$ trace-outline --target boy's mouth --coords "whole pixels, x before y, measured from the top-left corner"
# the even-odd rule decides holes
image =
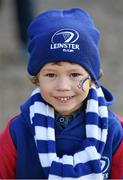
[[[59,96],[54,98],[62,102],[65,102],[73,98],[75,96],[64,96],[66,97],[62,96],[63,97]]]

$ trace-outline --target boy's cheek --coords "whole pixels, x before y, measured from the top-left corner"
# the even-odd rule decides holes
[[[90,83],[88,79],[86,82],[85,80],[85,84],[84,82],[82,89],[84,92],[88,92],[90,87]]]
[[[91,79],[89,78],[84,81],[84,82],[81,80],[78,85],[78,88],[81,89],[82,92],[88,93],[89,90],[91,86]]]

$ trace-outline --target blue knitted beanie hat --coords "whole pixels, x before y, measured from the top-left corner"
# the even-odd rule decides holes
[[[37,75],[37,74],[46,63],[54,62],[65,61],[78,64],[85,68],[89,73],[94,81],[98,80],[100,73],[100,56],[99,49],[98,45],[100,37],[99,31],[97,30],[93,21],[90,15],[86,12],[81,9],[77,8],[71,8],[73,9],[57,10],[50,10],[43,13],[36,17],[30,25],[28,29],[28,33],[30,40],[28,48],[30,55],[28,66],[28,73],[33,76]]]

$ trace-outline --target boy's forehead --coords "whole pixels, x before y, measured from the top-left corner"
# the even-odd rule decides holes
[[[78,69],[82,70],[86,72],[85,68],[78,64],[69,62],[67,61],[63,62],[65,61],[61,61],[57,62],[52,62],[45,64],[41,70],[50,69],[54,68],[52,69],[56,68],[55,69],[59,67],[63,68],[62,67],[65,69]]]
[[[66,61],[60,61],[58,62],[51,62],[44,65],[44,67],[49,66],[63,66],[70,65],[68,66],[78,67],[76,66],[80,67],[78,66],[83,67],[81,65],[74,63],[73,63]]]
[[[60,61],[56,62],[53,62],[45,64],[48,65],[53,65],[62,66],[68,64],[72,64],[70,65],[74,64],[75,66],[75,63],[72,63],[67,61],[63,62],[65,61]]]

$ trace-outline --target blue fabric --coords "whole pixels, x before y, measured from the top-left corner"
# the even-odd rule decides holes
[[[17,117],[13,120],[10,126],[10,130],[12,137],[12,139],[16,147],[17,151],[17,155],[16,178],[19,179],[46,179],[38,157],[37,151],[34,140],[34,132],[30,123],[29,116],[27,116],[28,108],[30,101],[28,100],[21,108],[22,113]],[[85,138],[85,120],[84,122],[85,116],[85,112],[81,112],[81,113],[75,121],[73,121],[63,130],[60,129],[56,122],[55,121],[56,137],[56,148],[57,154],[60,158],[61,157],[65,154],[72,155],[79,149],[81,145],[81,140],[82,142]],[[105,148],[102,155],[102,160],[108,158],[109,162],[111,162],[111,160],[112,156],[117,149],[122,137],[122,128],[115,114],[110,111],[109,110],[108,132],[108,140],[106,143]],[[110,164],[106,163],[104,169],[104,174],[109,174],[110,172]],[[107,96],[107,103],[109,104],[109,99]],[[111,99],[110,99],[111,102],[113,100]],[[106,88],[105,91],[106,93]]]
[[[74,63],[82,65],[89,73],[95,81],[99,78],[100,74],[100,57],[99,46],[100,34],[95,25],[90,15],[85,11],[81,9],[77,8],[71,8],[73,9],[57,10],[51,10],[44,12],[37,16],[31,24],[28,29],[28,35],[30,39],[29,48],[30,57],[28,65],[28,72],[32,75],[36,75],[44,65],[50,62],[68,61]]]
[[[102,153],[104,149],[107,137],[108,119],[108,113],[105,98],[102,91],[101,87],[97,87],[93,85],[89,90],[89,94],[87,100],[87,104],[85,112],[85,139],[81,142],[81,146],[73,156],[65,154],[60,158],[57,156],[56,149],[55,126],[54,128],[55,114],[55,110],[48,104],[41,101],[42,97],[39,97],[40,91],[40,89],[38,88],[34,90],[30,99],[30,103],[28,108],[29,110],[29,114],[27,112],[27,116],[29,115],[30,121],[34,130],[34,137],[39,157],[41,165],[43,168],[45,176],[49,179],[73,178],[91,179],[94,178],[103,179],[103,176],[101,166],[101,161]],[[90,118],[93,119],[94,123],[91,123]],[[37,114],[40,117],[37,122]],[[66,174],[69,170],[69,176]],[[53,171],[55,170],[57,169],[57,172]],[[37,95],[39,98],[37,100]],[[40,120],[40,125],[38,122]]]
[[[23,113],[21,114],[13,120],[10,126],[10,130],[12,138],[17,150],[17,155],[16,174],[16,178],[19,179],[46,179],[38,157],[37,151],[34,140],[30,122],[28,118]],[[72,121],[70,125],[63,130],[64,129],[61,130],[57,124],[58,123],[55,123],[56,133],[56,147],[58,156],[61,157],[65,154],[73,155],[77,150],[80,146],[81,142],[85,137],[85,136],[84,114],[81,114],[82,118],[83,119],[77,118],[76,121]],[[122,128],[116,116],[110,110],[109,112],[109,125],[108,142],[107,142],[103,153],[103,157],[107,156],[111,162],[111,160],[112,156],[117,149],[120,142],[122,138]],[[104,174],[109,174],[110,172],[110,166],[106,166]]]
[[[66,116],[62,116],[57,112],[55,112],[55,119],[58,123],[61,128],[64,128],[68,126],[68,124],[69,124],[80,114],[81,110],[81,108],[79,109],[71,114],[71,115]]]

